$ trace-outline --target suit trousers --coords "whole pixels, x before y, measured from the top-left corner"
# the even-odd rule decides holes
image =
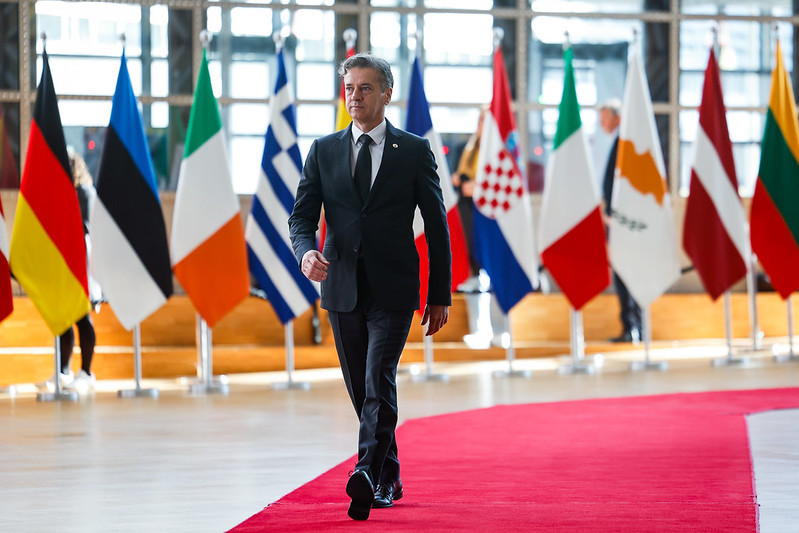
[[[371,291],[362,260],[358,260],[358,299],[355,309],[349,312],[328,312],[346,388],[360,421],[358,447],[358,462],[355,469],[366,469],[375,484],[391,482],[399,478],[399,465],[395,433],[398,417],[396,382],[397,366],[408,335],[414,311],[388,311],[377,305]]]

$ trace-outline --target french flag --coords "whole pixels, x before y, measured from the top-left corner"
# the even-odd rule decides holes
[[[469,277],[469,268],[466,244],[462,225],[457,207],[457,197],[452,184],[450,172],[445,158],[442,141],[438,133],[434,130],[424,89],[421,67],[418,56],[414,62],[411,75],[410,90],[408,101],[406,130],[428,140],[438,165],[437,172],[439,178],[449,226],[452,257],[452,287],[453,291]],[[427,301],[429,265],[427,243],[424,233],[424,222],[417,208],[414,220],[414,230],[415,242],[420,260],[420,313],[424,310]]]
[[[493,292],[502,310],[506,313],[527,294],[533,291],[538,282],[538,269],[534,238],[531,204],[529,195],[515,156],[517,134],[515,120],[511,107],[510,89],[501,48],[497,47],[494,57],[494,69],[493,96],[489,112],[485,116],[480,143],[474,194],[474,254],[479,264],[489,275]]]

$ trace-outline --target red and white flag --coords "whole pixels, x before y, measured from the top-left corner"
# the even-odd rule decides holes
[[[687,254],[691,258],[708,294],[715,300],[746,274],[749,254],[749,245],[745,212],[738,193],[737,180],[727,123],[719,72],[712,47],[705,74],[702,100],[699,110],[699,125],[694,151],[689,196],[687,202],[683,233],[683,246]]]
[[[0,203],[0,322],[9,316],[13,310],[13,302],[10,273],[8,260],[9,254],[9,240],[3,212],[2,203]]]

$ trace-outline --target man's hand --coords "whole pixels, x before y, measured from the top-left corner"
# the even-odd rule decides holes
[[[434,305],[428,304],[425,308],[421,324],[423,326],[428,325],[425,329],[425,335],[430,336],[437,332],[447,323],[449,313],[448,306],[442,305]]]
[[[301,264],[301,271],[310,280],[319,282],[325,280],[327,277],[327,269],[330,262],[317,250],[310,250],[304,254]]]

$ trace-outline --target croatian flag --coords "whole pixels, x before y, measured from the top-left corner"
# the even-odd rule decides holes
[[[438,174],[449,225],[452,256],[452,287],[453,291],[469,277],[469,267],[466,246],[462,225],[457,207],[457,196],[453,187],[440,136],[433,128],[429,107],[424,90],[421,68],[418,57],[414,61],[411,77],[406,130],[428,140],[436,160]],[[414,219],[414,233],[416,246],[420,260],[420,313],[424,310],[427,301],[429,262],[427,243],[424,233],[424,222],[418,207]]]
[[[490,277],[493,292],[502,310],[506,313],[538,284],[537,259],[534,243],[533,223],[530,197],[517,162],[516,127],[511,105],[510,89],[501,48],[497,47],[494,57],[494,71],[493,94],[490,110],[485,117],[480,143],[474,194],[474,253],[477,260]]]
[[[250,272],[256,279],[283,324],[303,313],[319,298],[318,285],[306,278],[299,268],[291,246],[287,222],[295,203],[294,193],[299,183],[302,166],[301,156],[297,143],[297,135],[291,87],[287,78],[282,49],[278,53],[278,74],[275,88],[270,104],[271,118],[266,132],[264,152],[255,195],[245,231]]]
[[[113,99],[110,123],[105,136],[97,182],[97,193],[89,218],[92,247],[92,271],[113,311],[125,329],[130,330],[164,304],[173,292],[172,274],[166,232],[153,165],[141,118],[130,80],[125,55],[123,51],[116,88]]]

